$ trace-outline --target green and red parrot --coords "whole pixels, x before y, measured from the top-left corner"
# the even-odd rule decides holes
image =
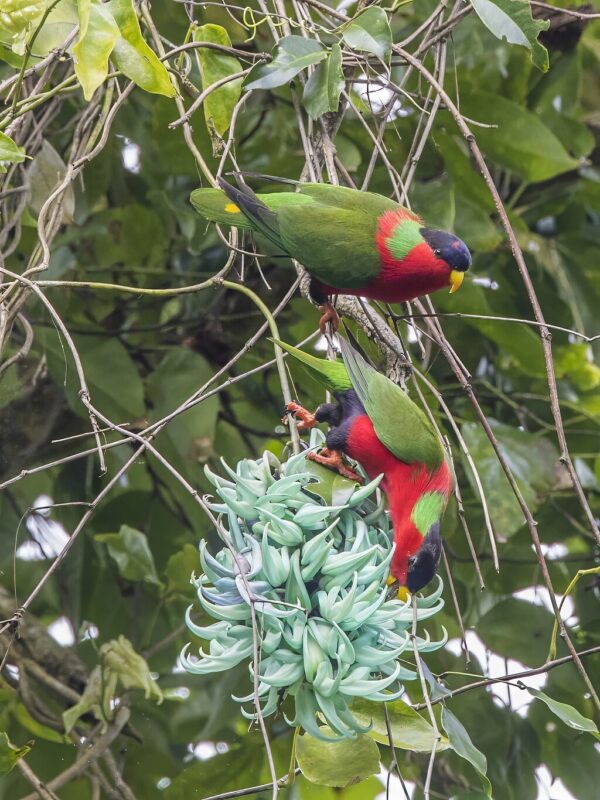
[[[428,227],[416,214],[382,195],[326,184],[298,183],[293,191],[283,191],[257,195],[236,175],[239,186],[235,187],[219,178],[220,189],[198,189],[191,193],[191,203],[201,215],[211,221],[261,233],[286,255],[299,261],[311,275],[310,296],[323,310],[321,330],[328,319],[337,322],[337,316],[329,300],[332,294],[351,294],[391,303],[409,300],[449,286],[451,294],[458,289],[471,262],[471,255],[466,245],[453,234]]]
[[[318,462],[334,468],[350,479],[358,477],[342,461],[342,453],[359,462],[371,479],[383,474],[381,486],[386,495],[393,525],[395,548],[391,563],[389,584],[398,581],[400,588],[397,595],[403,599],[425,587],[434,576],[440,559],[442,546],[440,523],[453,487],[454,478],[441,444],[432,426],[424,413],[401,388],[371,366],[343,338],[339,337],[342,361],[329,361],[315,357],[279,341],[275,342],[302,363],[312,376],[334,395],[336,402],[321,404],[313,415],[294,402],[287,405],[287,411],[299,420],[299,430],[308,429],[320,422],[327,422],[330,427],[326,439],[326,448],[319,453],[312,453],[308,456]]]

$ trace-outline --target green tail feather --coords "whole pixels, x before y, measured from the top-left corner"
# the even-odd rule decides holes
[[[316,357],[286,343],[280,340],[274,339],[272,341],[279,346],[302,364],[309,374],[329,391],[335,393],[346,391],[352,388],[352,384],[345,366],[341,361],[332,361]]]
[[[191,203],[197,212],[208,220],[220,224],[233,225],[239,228],[248,229],[252,229],[252,226],[247,218],[227,197],[224,191],[217,189],[198,189],[192,192],[190,198]]]

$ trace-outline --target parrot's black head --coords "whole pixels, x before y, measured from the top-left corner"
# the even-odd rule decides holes
[[[421,546],[417,553],[409,558],[406,586],[410,592],[414,594],[419,591],[431,581],[436,573],[437,567],[440,560],[442,548],[442,542],[439,522],[435,522],[425,537]]]
[[[422,237],[431,250],[431,256],[437,270],[441,269],[448,283],[451,287],[450,293],[456,292],[462,283],[465,273],[471,265],[472,258],[469,250],[463,241],[453,234],[440,230],[428,228],[421,228],[420,232]]]
[[[421,228],[420,232],[422,236],[432,249],[436,257],[444,261],[453,270],[464,272],[468,270],[472,262],[472,258],[469,250],[463,241],[453,234],[441,230],[426,228]]]

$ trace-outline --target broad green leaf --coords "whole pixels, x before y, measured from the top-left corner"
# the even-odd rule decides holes
[[[50,3],[50,0],[3,0],[0,10],[0,25],[13,34],[17,34],[30,26],[40,18]]]
[[[168,590],[178,592],[182,594],[189,594],[193,591],[190,581],[193,572],[199,573],[200,565],[198,548],[186,542],[181,550],[171,556],[167,563],[166,570],[166,574],[168,582]]]
[[[342,58],[341,47],[337,44],[333,44],[329,56],[317,66],[306,83],[303,95],[303,103],[310,116],[315,119],[327,112],[336,112],[339,107],[340,95],[345,85],[344,75],[342,69]]]
[[[164,793],[165,800],[190,800],[196,796],[200,798],[219,792],[239,790],[256,783],[257,777],[264,754],[253,746],[253,741],[247,741],[244,736],[243,747],[240,743],[230,744],[227,753],[216,755],[208,760],[191,763],[178,773]]]
[[[212,376],[212,369],[206,360],[194,352],[186,348],[172,348],[156,369],[152,373],[148,381],[148,394],[153,406],[152,422],[170,413],[191,396]],[[219,403],[217,397],[212,397],[192,407],[171,420],[161,437],[160,442],[167,440],[171,446],[170,453],[179,461],[179,465],[195,469],[193,475],[201,474],[200,464],[205,462],[211,454]]]
[[[372,53],[381,59],[388,60],[391,53],[392,35],[387,15],[381,7],[370,7],[361,12],[352,20],[340,29],[344,40],[353,49]]]
[[[329,743],[318,740],[306,733],[297,739],[296,758],[303,775],[314,784],[343,788],[359,782],[371,775],[377,774],[380,769],[380,757],[377,745],[371,737],[361,734],[354,739],[345,739]],[[320,729],[327,737],[333,732],[325,726]]]
[[[555,700],[542,691],[533,688],[527,687],[527,691],[534,697],[545,703],[550,710],[568,726],[578,731],[591,733],[595,738],[600,740],[600,733],[594,721],[582,715],[577,709],[570,705]]]
[[[355,483],[333,471],[316,463],[317,462],[307,461],[305,467],[305,471],[315,476],[318,480],[307,484],[306,490],[322,497],[327,505],[344,505],[353,493],[356,487]]]
[[[12,708],[12,714],[19,724],[35,737],[59,744],[69,744],[70,740],[66,736],[36,720],[29,712],[23,703],[17,701]]]
[[[386,704],[395,748],[420,752],[431,752],[434,741],[434,732],[432,724],[411,707],[401,700],[396,700]],[[382,703],[356,697],[353,702],[351,709],[353,715],[362,726],[372,724],[372,728],[368,735],[382,744],[389,744],[384,708]],[[449,747],[448,739],[442,736],[437,745],[437,750],[441,751]]]
[[[90,100],[95,90],[103,83],[107,76],[109,58],[120,35],[119,28],[112,15],[107,9],[106,4],[98,0],[79,0],[78,5],[80,28],[79,38],[73,49],[75,68],[75,72],[82,86],[86,100]]]
[[[78,23],[77,0],[60,0],[51,10],[37,33],[33,47],[32,55],[38,57],[47,55],[54,49],[62,46],[65,40],[75,29]],[[27,35],[27,39],[31,40],[32,35],[38,29],[35,23]]]
[[[512,658],[532,667],[539,665],[544,656],[540,651],[540,643],[548,641],[551,634],[554,618],[552,614],[544,608],[518,598],[508,598],[497,603],[477,621],[476,630],[478,635],[489,649],[505,658]]]
[[[524,46],[530,50],[533,63],[541,70],[545,72],[549,69],[548,51],[538,40],[539,33],[549,27],[549,21],[533,20],[530,3],[525,0],[470,0],[471,4],[479,17],[487,28],[500,40],[505,40],[509,43]]]
[[[48,140],[44,140],[38,153],[33,160],[28,171],[30,197],[29,204],[33,211],[38,214],[46,201],[64,179],[67,169],[66,165],[61,157]],[[62,195],[62,219],[68,223],[72,223],[75,209],[75,197],[73,185],[69,184]]]
[[[256,65],[247,76],[244,83],[244,89],[271,89],[286,84],[306,67],[316,64],[327,58],[327,52],[323,46],[313,39],[306,39],[301,36],[292,35],[281,38],[276,47],[274,59],[271,63]]]
[[[176,93],[166,68],[153,51],[144,40],[142,36],[134,5],[133,0],[110,0],[105,5],[106,11],[112,15],[120,31],[120,36],[117,40],[111,56],[118,68],[131,80],[146,91],[171,97]]]
[[[12,163],[20,163],[24,161],[26,157],[25,150],[17,145],[9,136],[1,132],[0,133],[0,174],[5,173],[7,168],[3,162]]]
[[[497,126],[491,128],[477,127],[475,133],[477,141],[485,154],[493,161],[528,181],[537,182],[548,179],[577,167],[579,162],[570,156],[553,132],[545,126],[538,116],[510,100],[492,93],[473,91],[461,96],[461,111],[468,117],[482,123]]]
[[[487,760],[484,754],[479,751],[473,743],[468,733],[462,724],[453,713],[443,706],[441,716],[442,725],[448,736],[452,749],[460,756],[469,762],[477,771],[481,775],[484,786],[484,790],[487,797],[492,797],[492,788],[489,780],[487,777]]]
[[[83,365],[92,402],[101,412],[118,424],[140,418],[144,413],[143,385],[135,364],[122,344],[115,337],[107,339],[81,336],[76,338],[76,346]],[[71,409],[81,416],[87,418],[88,414],[79,397],[80,386],[76,371],[69,351],[53,330],[46,336],[46,349],[50,374],[58,385],[64,384],[68,402]]]
[[[0,732],[0,775],[4,775],[10,772],[13,768],[18,760],[24,757],[31,749],[33,742],[19,748],[10,743],[6,732]]]
[[[222,137],[229,127],[234,108],[240,97],[242,84],[242,78],[230,82],[211,93],[205,100],[203,104],[207,127],[213,143],[213,154],[217,155],[222,148]],[[203,47],[195,50],[202,78],[203,89],[228,76],[241,71],[242,67],[239,61],[235,58],[213,49]],[[214,24],[207,24],[195,29],[193,37],[195,42],[207,42],[231,47],[231,41],[228,33],[222,26]]]
[[[455,217],[455,193],[453,183],[446,179],[442,179],[420,183],[414,182],[410,196],[412,206],[416,213],[421,215],[429,226],[442,229],[453,230]]]
[[[593,352],[588,344],[580,343],[575,343],[564,347],[556,348],[555,353],[555,368],[557,377],[561,378],[566,377],[581,390],[588,391],[600,387],[600,367],[594,362]]]
[[[550,440],[513,427],[489,420],[498,441],[500,449],[511,469],[522,494],[530,509],[534,513],[543,498],[555,484],[555,466],[558,460],[558,452]],[[488,505],[491,511],[494,528],[499,536],[506,537],[513,535],[525,524],[524,516],[486,434],[478,424],[470,422],[462,426],[463,436],[477,467]],[[476,492],[476,485],[470,469],[466,467],[469,481]]]
[[[133,581],[142,581],[160,586],[162,585],[157,575],[152,554],[145,534],[127,525],[122,525],[118,533],[112,533],[95,535],[96,540],[106,544],[110,555],[117,564],[120,573],[125,579]]]

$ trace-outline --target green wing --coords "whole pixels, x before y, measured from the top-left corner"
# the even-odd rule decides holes
[[[279,346],[302,364],[309,374],[329,391],[333,393],[343,392],[353,387],[345,366],[341,361],[332,361],[316,357],[286,343],[277,339],[271,340]]]
[[[338,337],[343,360],[354,388],[363,404],[378,437],[396,458],[406,463],[425,463],[430,470],[440,466],[444,457],[444,452],[432,426],[424,413],[401,388],[369,365],[342,337]]]
[[[381,264],[376,242],[378,219],[385,211],[399,209],[398,204],[381,195],[322,184],[301,184],[298,193],[312,201],[298,207],[287,205],[278,210],[278,222],[281,239],[288,253],[304,265],[309,272],[324,283],[343,288],[361,288],[379,273]]]
[[[257,195],[256,199],[276,215],[277,237],[269,236],[285,252],[303,264],[309,272],[324,283],[345,288],[361,288],[379,273],[381,265],[375,239],[379,217],[386,211],[400,208],[398,204],[381,195],[324,184],[298,184],[298,191],[283,191]],[[220,224],[234,225],[239,228],[261,231],[261,226],[220,189],[197,189],[191,195],[191,203],[202,216]]]

